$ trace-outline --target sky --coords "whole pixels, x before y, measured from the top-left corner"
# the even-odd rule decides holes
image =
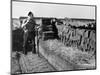
[[[95,7],[91,6],[85,6],[73,5],[69,5],[65,4],[67,5],[56,4],[52,4],[40,3],[22,2],[13,1],[12,4],[12,18],[19,18],[21,16],[27,16],[28,12],[31,11],[33,12],[35,17],[48,17],[63,18],[67,17],[70,18],[78,18],[91,19],[95,19]]]

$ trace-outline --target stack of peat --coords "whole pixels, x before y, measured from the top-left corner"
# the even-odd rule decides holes
[[[50,19],[42,19],[42,39],[45,40],[58,38],[57,37],[58,33],[57,35],[57,29],[55,25],[53,24],[52,24],[51,20],[53,19],[48,18]]]

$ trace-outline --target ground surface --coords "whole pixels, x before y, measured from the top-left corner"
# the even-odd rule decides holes
[[[56,40],[50,40],[46,41],[42,41],[39,45],[39,55],[37,54],[32,54],[32,52],[28,52],[28,53],[29,54],[25,55],[21,53],[20,54],[19,62],[18,59],[15,57],[15,58],[13,57],[12,62],[13,62],[12,65],[12,73],[33,73],[46,72],[61,71],[73,70],[86,69],[94,69],[95,67],[95,58],[91,58],[89,54],[78,51],[77,52],[77,48],[75,51],[75,48],[67,47],[66,48],[63,44]],[[15,54],[13,53],[12,53],[14,57],[15,55],[16,57],[16,52]]]
[[[38,57],[38,54],[33,54],[30,52],[29,51],[28,55],[21,54],[19,61],[20,67],[19,69],[19,65],[14,65],[16,63],[12,63],[13,68],[12,66],[12,71],[15,71],[15,73],[27,73],[39,72],[43,72],[56,71],[54,67],[50,64],[48,62],[45,58],[44,60],[44,57],[40,55]],[[22,71],[19,70],[20,68],[21,70]],[[17,63],[18,64],[18,60]],[[20,72],[18,72],[18,71],[19,71]]]

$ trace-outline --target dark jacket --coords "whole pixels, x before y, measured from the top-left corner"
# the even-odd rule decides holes
[[[26,25],[26,29],[28,29],[28,31],[34,31],[35,33],[35,28],[36,24],[34,20],[34,18],[31,18],[27,24]]]

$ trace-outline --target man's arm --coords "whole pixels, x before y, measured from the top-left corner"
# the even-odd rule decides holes
[[[24,20],[21,27],[24,28],[29,21],[27,18],[26,20]]]

